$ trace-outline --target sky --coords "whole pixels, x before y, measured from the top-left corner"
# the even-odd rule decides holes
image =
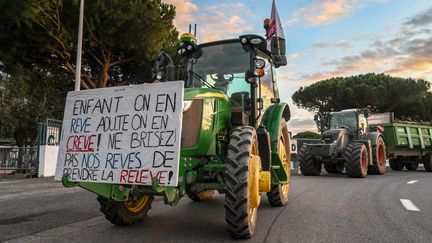
[[[316,131],[312,113],[298,108],[292,103],[291,96],[298,89],[318,81],[337,76],[349,76],[372,72],[388,74],[392,76],[403,77],[422,78],[432,82],[432,1],[428,0],[275,0],[284,30],[287,46],[288,65],[277,70],[278,83],[281,100],[289,104],[292,113],[289,127],[293,134],[307,130]],[[197,35],[199,43],[223,39],[235,38],[242,34],[248,33],[264,35],[263,20],[270,17],[272,0],[238,0],[234,1],[224,0],[161,0],[176,6],[177,15],[174,23],[180,33],[187,32],[189,24],[197,24]]]

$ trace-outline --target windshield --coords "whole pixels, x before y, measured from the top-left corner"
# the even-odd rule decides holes
[[[354,112],[342,112],[340,113],[334,113],[331,115],[330,124],[330,129],[334,129],[345,128],[350,132],[355,133],[357,129],[357,124],[356,113]]]
[[[250,58],[249,53],[244,50],[240,42],[235,42],[233,43],[226,43],[215,45],[203,46],[201,47],[202,53],[199,57],[190,61],[189,68],[192,72],[189,73],[189,78],[193,87],[204,87],[210,85],[224,92],[230,96],[232,93],[239,92],[250,92],[250,85],[245,80],[245,73],[250,67]]]

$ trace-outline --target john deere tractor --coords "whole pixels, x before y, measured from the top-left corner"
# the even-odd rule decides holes
[[[250,238],[254,233],[258,209],[261,199],[261,192],[266,192],[269,203],[275,207],[283,206],[287,203],[290,183],[290,170],[289,141],[287,122],[290,118],[290,110],[287,104],[280,101],[276,81],[276,68],[286,65],[285,48],[282,41],[272,38],[270,45],[272,50],[268,52],[266,39],[257,35],[243,35],[236,39],[218,41],[198,45],[194,35],[188,33],[181,36],[181,45],[177,50],[178,58],[173,58],[163,51],[159,52],[153,70],[154,82],[168,82],[176,80],[183,80],[185,84],[179,174],[179,182],[177,187],[162,186],[155,180],[151,186],[109,184],[85,182],[71,182],[66,174],[63,178],[64,186],[79,186],[97,194],[101,211],[110,222],[116,225],[131,225],[145,218],[155,196],[163,197],[166,204],[175,205],[181,197],[186,196],[195,201],[209,200],[216,192],[225,194],[225,218],[227,231],[235,238]],[[172,60],[180,60],[178,64]]]
[[[355,177],[360,178],[364,177],[368,174],[384,174],[386,165],[386,150],[382,134],[378,132],[369,132],[367,120],[368,114],[368,109],[352,109],[326,114],[319,113],[314,117],[321,132],[321,144],[304,144],[300,150],[299,157],[300,167],[303,175],[308,176],[317,176],[321,174],[322,164],[328,173],[342,173],[344,169],[348,177]]]

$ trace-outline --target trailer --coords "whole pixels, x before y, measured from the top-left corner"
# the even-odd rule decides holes
[[[389,159],[389,163],[391,168],[396,171],[401,171],[404,167],[408,170],[416,170],[421,162],[427,172],[432,172],[432,125],[428,125],[417,123],[399,121],[395,121],[393,112],[389,112],[387,113],[380,113],[371,115],[368,119],[368,121],[370,128],[382,132],[387,150],[387,155]]]

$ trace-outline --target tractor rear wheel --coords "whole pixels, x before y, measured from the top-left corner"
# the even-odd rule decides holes
[[[342,173],[344,168],[343,164],[326,163],[325,162],[324,167],[328,174],[329,173]]]
[[[343,153],[345,162],[345,170],[348,177],[361,178],[365,177],[367,175],[368,161],[368,154],[367,149],[365,145],[361,143],[350,143],[345,149]]]
[[[281,121],[279,133],[279,138],[277,150],[283,166],[285,171],[287,175],[287,180],[288,184],[280,185],[271,185],[271,191],[267,193],[268,200],[271,206],[276,207],[284,206],[288,201],[288,196],[290,185],[291,172],[290,151],[290,146],[288,130],[287,125],[285,119],[282,119]]]
[[[370,165],[369,168],[368,173],[381,175],[385,173],[386,165],[386,151],[384,141],[382,137],[379,137],[376,145],[373,146],[372,154],[373,158],[373,165]]]
[[[409,161],[405,163],[405,168],[406,166],[407,170],[413,171],[417,170],[418,166],[419,166],[419,162],[416,160],[412,161]]]
[[[308,151],[306,146],[302,146],[299,153],[299,159],[300,169],[303,175],[306,176],[319,176],[321,172],[321,163],[315,160],[314,156],[310,155]]]
[[[254,128],[249,126],[238,126],[232,130],[227,151],[225,178],[225,216],[226,226],[228,231],[232,237],[240,239],[250,238],[254,234],[257,215],[257,210],[260,202],[259,185],[259,173],[261,169],[261,162],[259,157],[257,136]]]
[[[96,197],[100,205],[100,210],[105,216],[105,218],[113,224],[120,226],[126,226],[134,224],[141,221],[146,217],[148,212],[151,208],[151,204],[153,200],[153,196],[145,195],[140,198],[134,201],[126,202],[120,202],[100,196]]]
[[[215,191],[216,190],[207,190],[196,193],[188,192],[187,193],[188,197],[192,200],[196,202],[199,202],[209,200],[214,197]]]
[[[423,158],[423,163],[424,167],[427,172],[432,172],[432,153],[430,153],[426,154]]]
[[[391,169],[395,171],[399,171],[403,170],[404,166],[403,160],[401,158],[397,157],[398,158],[393,158],[389,160],[389,162]]]

